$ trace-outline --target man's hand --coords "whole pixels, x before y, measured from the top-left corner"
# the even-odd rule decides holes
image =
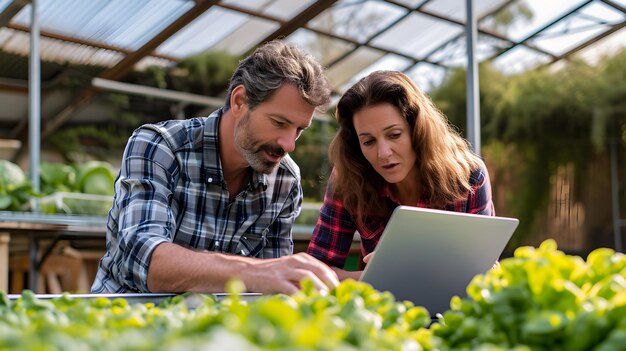
[[[363,261],[363,262],[367,264],[370,261],[374,254],[374,252],[372,252],[368,254],[362,259]]]
[[[336,273],[324,263],[305,253],[296,253],[298,254],[272,259],[256,259],[249,270],[241,272],[240,276],[249,291],[267,293],[278,293],[293,294],[300,290],[300,281],[306,278],[310,279],[318,290],[323,291],[328,290],[338,285],[339,281]]]
[[[261,259],[196,250],[191,250],[172,243],[164,243],[157,246],[153,253],[148,272],[147,281],[148,289],[152,292],[223,292],[226,282],[234,278],[243,281],[248,291],[264,293],[281,293],[292,294],[298,291],[300,281],[306,278],[310,279],[318,290],[327,290],[338,285],[338,278],[336,273],[324,263],[307,254],[303,253],[271,259]]]

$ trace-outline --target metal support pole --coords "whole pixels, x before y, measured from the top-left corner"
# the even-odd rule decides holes
[[[39,192],[40,188],[39,173],[40,156],[41,120],[41,82],[40,59],[39,41],[40,33],[38,13],[38,0],[31,0],[30,45],[29,70],[29,168],[32,185],[35,192]]]
[[[610,162],[611,184],[612,214],[614,238],[614,246],[615,250],[621,252],[622,250],[622,244],[621,229],[623,225],[620,216],[619,191],[618,170],[617,153],[618,155],[618,140],[612,140],[610,143]]]
[[[466,93],[467,101],[467,137],[474,151],[479,156],[481,152],[480,125],[479,81],[478,72],[478,64],[475,58],[475,47],[477,39],[477,21],[473,9],[473,0],[466,0],[466,35],[467,57],[466,85],[467,89]]]

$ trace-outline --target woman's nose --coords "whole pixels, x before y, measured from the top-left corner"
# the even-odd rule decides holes
[[[379,143],[378,154],[379,158],[388,158],[392,153],[391,149],[388,143],[384,142],[380,142],[382,143]]]

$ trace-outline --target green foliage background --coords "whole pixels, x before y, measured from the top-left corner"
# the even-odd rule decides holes
[[[573,164],[577,181],[585,185],[575,188],[577,198],[583,202],[587,193],[599,184],[584,184],[592,172],[605,172],[608,176],[608,169],[592,169],[597,165],[591,161],[598,159],[608,159],[609,143],[617,143],[622,156],[620,164],[624,163],[623,153],[626,140],[626,49],[612,56],[604,58],[594,65],[578,60],[567,61],[560,69],[549,66],[515,75],[504,75],[488,63],[480,65],[480,94],[483,153],[490,168],[507,169],[514,174],[507,203],[495,205],[506,210],[504,214],[518,217],[522,220],[516,236],[519,242],[532,235],[536,228],[538,217],[545,212],[548,201],[550,183],[549,179],[559,166]],[[431,93],[433,100],[461,130],[465,131],[465,70],[456,70],[449,75],[442,85]],[[604,199],[610,203],[610,194],[606,193]],[[585,203],[587,208],[599,204]],[[623,204],[625,194],[621,193]]]

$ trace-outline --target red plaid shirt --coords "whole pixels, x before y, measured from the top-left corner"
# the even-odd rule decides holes
[[[329,183],[317,223],[307,250],[309,254],[332,266],[343,267],[350,249],[355,231],[360,235],[361,250],[363,255],[373,252],[382,235],[387,222],[377,221],[372,221],[364,225],[357,225],[355,220],[345,208],[341,199],[335,198],[332,193],[332,185]],[[470,177],[470,184],[473,190],[466,199],[460,200],[445,206],[442,210],[494,216],[495,212],[492,200],[491,187],[487,169],[484,167],[473,172]],[[394,208],[399,205],[398,201],[391,196],[390,188],[386,186],[381,195],[381,200],[392,202]],[[424,202],[419,202],[414,206],[424,208],[435,208]]]

